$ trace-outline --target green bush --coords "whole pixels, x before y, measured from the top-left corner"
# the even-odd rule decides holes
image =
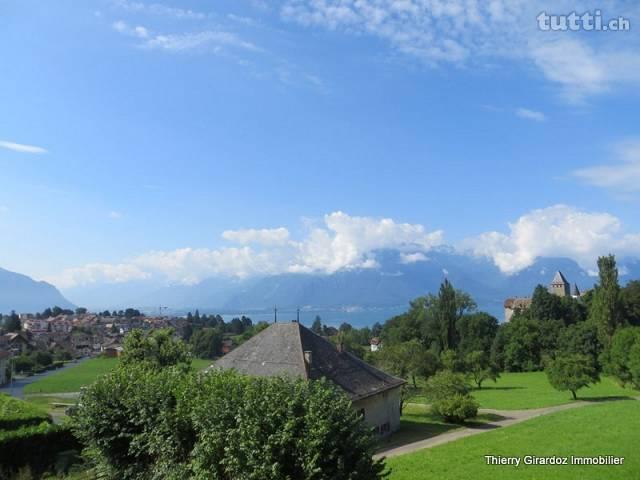
[[[20,400],[8,396],[4,394],[0,394],[0,432],[3,430],[10,430],[27,426],[39,425],[43,422],[49,422],[50,418],[47,413],[32,405]]]
[[[438,415],[442,416],[447,422],[454,423],[462,423],[466,420],[477,416],[478,407],[479,407],[478,403],[474,398],[469,395],[455,394],[454,396],[436,401],[432,405],[432,411]]]
[[[61,452],[81,449],[79,444],[68,427],[54,425],[43,421],[40,425],[24,427],[14,430],[0,431],[0,472],[10,478],[18,471],[25,468],[30,469],[33,474],[37,475],[49,470],[55,465],[58,456]]]
[[[431,402],[433,412],[441,416],[448,422],[459,423],[464,421],[477,415],[478,404],[473,397],[469,394],[470,388],[463,374],[454,373],[446,370],[438,373],[429,379],[426,384],[425,393]]]
[[[179,367],[153,368],[143,362],[121,367],[99,379],[82,394],[74,420],[76,433],[84,442],[101,476],[115,479],[164,478],[168,479],[203,478],[218,480],[268,478],[274,480],[298,478],[367,480],[381,478],[384,463],[371,459],[376,442],[369,429],[344,395],[325,382],[269,378],[251,378],[228,372],[210,372],[204,375],[185,371]]]

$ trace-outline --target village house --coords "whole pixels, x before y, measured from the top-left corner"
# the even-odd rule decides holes
[[[24,332],[14,333],[8,333],[4,335],[8,349],[13,353],[17,355],[28,352],[32,347],[31,343]]]
[[[274,376],[283,375],[310,380],[326,378],[342,390],[352,402],[353,407],[364,416],[364,420],[380,435],[384,436],[398,429],[400,424],[400,408],[401,390],[406,381],[390,375],[366,363],[340,347],[336,348],[332,343],[297,322],[289,323],[274,323],[214,363],[209,369],[232,369],[245,374],[256,376]]]
[[[48,320],[44,319],[30,318],[26,318],[22,323],[22,329],[34,335],[37,335],[49,332],[49,324]]]
[[[0,386],[6,384],[9,380],[7,372],[9,363],[11,356],[10,352],[4,350],[0,350]]]
[[[379,350],[381,348],[382,344],[382,343],[379,337],[372,337],[370,341],[370,350],[371,352],[375,352]]]

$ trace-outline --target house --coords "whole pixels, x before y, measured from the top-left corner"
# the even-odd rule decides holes
[[[381,348],[382,344],[382,343],[379,337],[373,337],[370,341],[370,350],[371,352],[375,352],[377,351]]]
[[[9,378],[8,370],[9,362],[11,356],[9,352],[5,350],[0,350],[0,386],[5,384],[8,382]]]
[[[49,322],[45,319],[27,318],[22,322],[22,326],[23,330],[27,331],[35,335],[49,332]]]
[[[245,374],[257,376],[276,376],[283,375],[310,380],[326,378],[342,390],[352,402],[353,408],[363,414],[365,420],[379,435],[386,435],[397,429],[400,423],[400,400],[402,387],[406,382],[390,375],[368,364],[351,354],[336,347],[330,342],[297,322],[289,323],[274,323],[217,361],[209,368],[232,369]]]
[[[25,333],[21,332],[16,333],[8,333],[4,335],[9,350],[14,353],[19,354],[25,353],[31,348],[31,344],[27,338]]]
[[[102,351],[105,356],[111,358],[115,358],[119,357],[122,353],[123,351],[123,347],[119,345],[115,344],[109,346],[103,347]]]
[[[227,339],[223,339],[221,349],[223,355],[225,355],[229,353],[233,348],[233,340],[229,338],[225,338]]]

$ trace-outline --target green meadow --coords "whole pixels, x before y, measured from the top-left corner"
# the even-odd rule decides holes
[[[607,401],[535,418],[516,425],[465,438],[443,445],[387,459],[387,465],[392,470],[390,480],[444,479],[449,480],[580,480],[635,479],[640,478],[640,456],[636,453],[640,434],[637,421],[640,416],[640,402],[632,400]],[[585,456],[612,455],[625,458],[622,466],[546,465],[495,466],[486,464],[485,455],[512,457],[522,457],[529,455],[540,457],[561,456]]]
[[[109,372],[119,363],[117,358],[96,357],[77,364],[77,365],[52,374],[24,387],[24,392],[26,395],[33,394],[45,394],[75,392],[80,391],[81,387],[89,385],[94,382],[97,377]],[[211,364],[212,360],[202,359],[194,359],[192,362],[193,368],[200,370]]]
[[[532,409],[564,404],[573,403],[570,392],[560,392],[551,387],[544,372],[525,372],[521,373],[503,373],[496,383],[489,381],[484,382],[482,389],[474,389],[471,394],[478,400],[481,408],[504,410]],[[581,389],[578,393],[578,400],[600,400],[608,398],[640,396],[640,391],[621,387],[615,380],[609,377],[602,377],[600,382],[587,388]],[[419,388],[415,395],[412,395],[408,401],[416,403],[428,403]]]

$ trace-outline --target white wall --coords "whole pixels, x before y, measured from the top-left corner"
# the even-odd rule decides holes
[[[366,398],[353,403],[353,408],[359,411],[364,408],[364,420],[382,435],[386,435],[398,429],[400,424],[400,400],[401,386]]]

